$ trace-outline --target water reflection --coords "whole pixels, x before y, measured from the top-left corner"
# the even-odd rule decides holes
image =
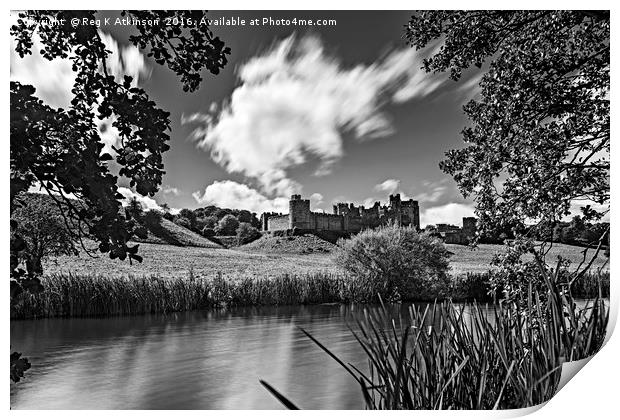
[[[282,390],[302,407],[344,409],[363,408],[356,383],[333,361],[306,338],[297,327],[303,327],[318,337],[346,360],[361,365],[365,363],[362,352],[355,344],[346,324],[359,309],[353,306],[335,305],[320,305],[308,307],[244,308],[230,310],[104,319],[54,319],[11,322],[11,342],[13,347],[28,356],[33,366],[26,380],[11,386],[11,408],[172,409],[243,409],[282,408],[257,381],[261,377]]]
[[[20,409],[278,409],[283,407],[258,383],[259,377],[266,380],[303,408],[316,409],[362,409],[363,404],[357,383],[333,360],[302,334],[298,327],[306,329],[344,360],[362,368],[366,367],[366,358],[348,328],[367,306],[353,305],[317,305],[313,306],[246,308],[172,314],[99,319],[53,319],[11,322],[11,346],[28,357],[33,367],[22,382],[11,385],[11,408]],[[394,305],[389,308],[395,317],[407,317],[409,305]],[[465,307],[464,321],[468,321],[472,311]]]

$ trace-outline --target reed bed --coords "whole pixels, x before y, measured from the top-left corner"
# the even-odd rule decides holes
[[[265,279],[247,278],[231,278],[218,274],[209,279],[195,277],[190,273],[189,278],[165,279],[154,277],[126,277],[118,278],[99,275],[76,275],[70,274],[55,274],[44,277],[43,281],[44,291],[38,294],[23,293],[11,308],[11,318],[18,319],[57,317],[87,317],[118,316],[198,310],[225,306],[280,305],[310,304],[342,301],[343,279],[331,273],[299,275],[283,275]]]
[[[44,291],[35,295],[24,293],[11,306],[11,319],[22,319],[56,317],[90,317],[117,316],[188,311],[230,306],[286,305],[362,302],[377,302],[377,293],[368,282],[361,286],[350,276],[331,273],[285,274],[262,278],[254,276],[240,277],[226,276],[218,273],[211,277],[197,277],[190,271],[189,277],[181,278],[139,277],[135,276],[123,277],[61,273],[48,275],[43,278]],[[417,302],[451,299],[456,302],[468,301],[493,302],[493,297],[489,294],[488,273],[467,273],[463,275],[454,276],[445,290],[423,291],[413,300]],[[587,275],[571,286],[576,290],[575,297],[594,297],[600,289],[605,297],[609,297],[609,273]]]
[[[463,306],[446,302],[428,306],[424,311],[411,306],[408,319],[395,319],[385,307],[366,311],[352,332],[368,358],[368,369],[349,365],[328,349],[315,337],[302,330],[313,341],[344,368],[358,383],[367,409],[508,409],[528,407],[546,402],[554,395],[560,378],[562,362],[578,360],[592,355],[601,347],[605,337],[609,311],[600,295],[584,309],[577,306],[570,292],[557,286],[557,279],[549,279],[545,300],[530,290],[527,302],[494,306],[492,310],[476,304],[466,311]],[[261,381],[266,388],[288,408],[298,407],[274,387]]]

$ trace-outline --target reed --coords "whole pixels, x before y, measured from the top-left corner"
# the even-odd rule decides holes
[[[554,395],[560,378],[562,362],[572,361],[593,355],[601,346],[605,337],[609,311],[600,295],[588,305],[579,308],[570,292],[557,286],[557,278],[548,279],[548,291],[544,299],[530,290],[527,302],[495,306],[491,309],[475,304],[468,308],[447,302],[427,306],[425,310],[411,308],[407,319],[394,319],[385,306],[365,311],[351,332],[367,356],[368,369],[349,365],[328,349],[314,336],[303,330],[304,334],[336,361],[357,381],[367,409],[511,409],[537,405],[549,400]],[[270,384],[262,384],[288,408],[297,407]]]
[[[288,305],[377,301],[377,290],[368,282],[360,284],[352,277],[330,273],[288,274],[266,277],[246,276],[232,277],[218,273],[210,277],[196,277],[191,270],[189,276],[183,278],[163,279],[156,276],[144,277],[111,277],[100,275],[51,274],[43,278],[44,291],[35,295],[23,293],[11,308],[11,319],[57,317],[95,317],[177,312],[232,306]],[[447,287],[421,291],[414,297],[416,302],[440,300],[491,302],[493,298],[489,293],[488,274],[469,273],[453,277]],[[604,297],[609,296],[609,273],[587,275],[572,285],[577,297],[593,297],[600,289]]]
[[[37,294],[23,294],[11,308],[11,319],[20,319],[55,317],[91,317],[133,315],[153,313],[165,313],[195,310],[226,306],[281,305],[311,304],[342,301],[343,279],[331,273],[318,273],[303,275],[284,275],[263,279],[252,277],[230,278],[218,273],[213,278],[197,278],[190,272],[189,278],[162,279],[155,276],[118,278],[94,275],[54,274],[43,278],[44,291]]]

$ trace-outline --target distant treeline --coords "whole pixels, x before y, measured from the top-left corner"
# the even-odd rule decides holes
[[[235,235],[240,224],[247,223],[256,229],[260,228],[260,222],[255,213],[245,210],[222,208],[215,206],[208,206],[194,210],[186,209],[182,209],[178,214],[174,215],[168,212],[164,214],[165,218],[172,221],[177,224],[193,231],[206,236],[210,236],[211,232],[205,232],[205,230],[212,230],[214,234],[226,236],[227,235]]]
[[[506,240],[510,240],[515,238],[514,231],[523,233],[532,236],[536,240],[570,245],[596,247],[602,237],[602,242],[603,248],[609,248],[609,228],[610,224],[608,222],[596,223],[585,222],[581,216],[574,216],[572,220],[568,222],[561,221],[542,223],[534,229],[529,226],[511,227],[507,227],[503,230],[495,232],[487,232],[483,234],[480,240],[481,243],[496,244],[502,244]]]

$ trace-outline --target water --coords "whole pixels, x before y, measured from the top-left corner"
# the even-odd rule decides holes
[[[11,321],[11,351],[19,351],[29,358],[32,367],[20,383],[11,385],[11,408],[16,409],[281,409],[282,405],[259,384],[259,379],[265,380],[302,408],[311,409],[363,409],[363,402],[358,384],[333,360],[305,336],[298,327],[306,329],[343,360],[366,371],[367,359],[348,328],[367,305],[329,305],[251,308],[99,319],[48,319],[29,321]],[[397,318],[399,311],[405,318],[409,305],[393,305],[391,314]],[[470,322],[471,308],[465,307],[464,322]]]
[[[366,359],[347,327],[347,322],[353,322],[352,314],[361,310],[359,306],[331,305],[253,308],[102,319],[51,319],[11,322],[11,343],[13,351],[19,351],[29,358],[32,367],[20,383],[11,385],[11,408],[16,409],[278,409],[283,407],[259,383],[259,378],[265,380],[304,409],[362,409],[363,403],[357,383],[331,358],[302,334],[298,327],[303,327],[345,360],[359,367],[366,367]]]

